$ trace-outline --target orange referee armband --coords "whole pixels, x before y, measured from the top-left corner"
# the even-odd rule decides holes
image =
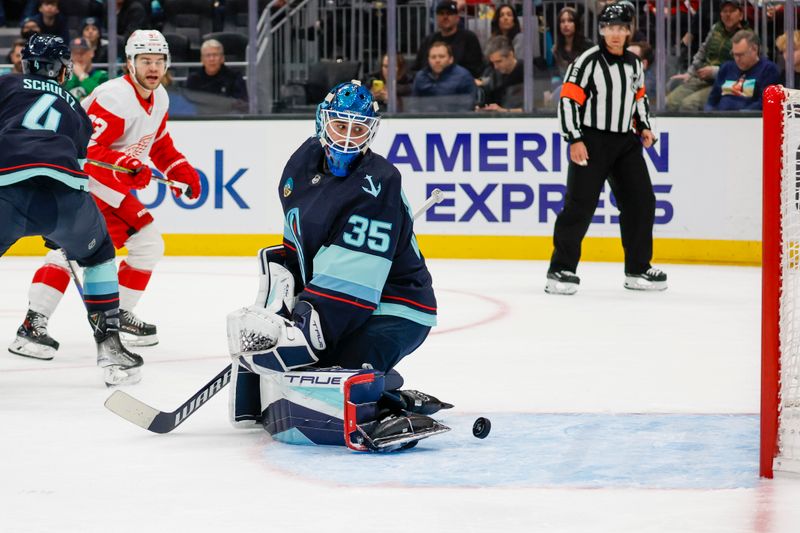
[[[580,105],[583,105],[587,98],[585,93],[583,89],[578,85],[570,82],[567,82],[562,85],[561,93],[561,97],[568,98],[576,102]]]

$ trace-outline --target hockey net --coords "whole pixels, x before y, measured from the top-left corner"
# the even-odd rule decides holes
[[[800,91],[785,89],[779,86],[771,86],[764,92],[763,130],[762,327],[762,373],[760,474],[765,477],[773,477],[773,471],[800,473]]]

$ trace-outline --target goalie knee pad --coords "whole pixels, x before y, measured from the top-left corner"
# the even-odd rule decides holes
[[[388,388],[403,382],[394,370],[388,373],[372,370],[352,370],[333,368],[261,375],[262,424],[276,441],[293,444],[342,445],[357,451],[391,451],[410,447],[420,440],[450,430],[447,427],[424,415],[401,413],[389,413],[382,409],[379,402]]]
[[[279,313],[283,308],[287,314],[292,312],[296,301],[294,275],[284,266],[285,256],[285,251],[282,245],[261,248],[258,255],[259,263],[259,290],[256,298],[255,305],[265,308],[274,313]]]

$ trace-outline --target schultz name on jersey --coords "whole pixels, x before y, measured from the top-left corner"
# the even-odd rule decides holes
[[[309,138],[291,157],[285,168],[279,184],[279,191],[284,213],[284,246],[287,251],[287,267],[292,271],[302,290],[298,296],[314,305],[322,319],[326,341],[332,344],[361,325],[372,315],[388,315],[401,317],[430,327],[436,325],[436,302],[429,273],[413,232],[413,214],[402,191],[400,172],[384,158],[368,150],[346,178],[338,178],[319,169],[324,151],[317,138]]]
[[[92,129],[91,122],[78,101],[54,80],[34,74],[12,75],[0,77],[0,176],[0,186],[9,185],[37,176],[45,176],[62,182],[75,189],[87,190],[88,175],[82,170]]]

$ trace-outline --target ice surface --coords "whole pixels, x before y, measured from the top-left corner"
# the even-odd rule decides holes
[[[759,405],[759,270],[754,268],[666,265],[671,289],[658,295],[623,290],[619,264],[581,264],[582,285],[576,297],[550,296],[543,292],[546,263],[518,261],[430,261],[440,308],[440,324],[421,349],[398,366],[407,384],[457,405],[441,417],[454,431],[425,441],[407,454],[361,455],[336,448],[295,447],[273,442],[264,431],[235,431],[227,422],[227,393],[219,394],[170,435],[153,435],[102,408],[108,394],[94,365],[95,351],[77,293],[70,287],[49,328],[62,347],[50,363],[0,354],[0,532],[269,531],[281,532],[358,531],[480,532],[795,533],[800,530],[800,479],[757,479],[757,413]],[[253,301],[257,288],[254,259],[167,258],[158,268],[136,314],[159,325],[160,346],[139,349],[146,361],[143,383],[125,390],[156,408],[173,410],[228,363],[224,315]],[[28,285],[39,259],[9,257],[0,259],[0,339],[9,343],[25,312]],[[476,416],[489,416],[494,426],[485,441],[473,438],[470,429]]]

